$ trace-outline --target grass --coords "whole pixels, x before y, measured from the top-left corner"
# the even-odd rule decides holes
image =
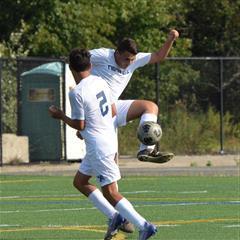
[[[239,240],[240,216],[240,202],[239,181],[239,177],[163,177],[127,177],[122,179],[119,183],[120,190],[133,204],[138,212],[150,221],[156,224],[159,230],[157,235],[150,239],[179,240]],[[1,181],[0,216],[0,239],[32,239],[56,239],[60,240],[71,239],[103,239],[106,228],[106,219],[98,210],[94,209],[90,202],[82,195],[77,192],[72,186],[72,177],[66,176],[0,176]],[[114,239],[137,239],[138,234],[136,230],[135,233],[126,235],[121,233]]]

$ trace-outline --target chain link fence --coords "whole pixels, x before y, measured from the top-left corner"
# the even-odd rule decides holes
[[[239,87],[240,79],[240,58],[170,58],[169,61],[165,61],[160,67],[159,80],[158,82],[160,91],[157,97],[159,99],[159,105],[166,117],[164,123],[168,127],[166,130],[166,138],[170,137],[167,141],[172,142],[171,149],[178,148],[176,151],[182,154],[213,153],[237,153],[240,149],[240,115],[239,111],[240,93]],[[173,89],[166,94],[161,96],[168,87]],[[168,83],[176,83],[175,88]],[[185,149],[182,152],[181,148]]]
[[[170,151],[180,155],[193,154],[239,154],[240,150],[240,113],[239,109],[240,95],[240,57],[219,58],[209,57],[196,58],[191,58],[169,58],[162,63],[154,66],[150,65],[138,70],[134,75],[122,97],[125,99],[147,99],[155,101],[159,107],[159,121],[163,129],[163,136],[160,142],[160,149],[164,151]],[[126,154],[136,154],[139,144],[136,140],[136,131],[138,120],[135,123],[119,130],[120,134],[119,137],[120,150]]]
[[[149,65],[135,72],[130,83],[121,98],[126,99],[149,99],[155,101],[159,106],[159,120],[163,129],[163,137],[160,143],[160,149],[170,151],[176,154],[194,154],[239,153],[240,147],[240,131],[239,127],[240,121],[240,113],[239,109],[240,95],[240,57],[235,58],[169,58],[159,65]],[[4,133],[24,134],[21,128],[23,117],[22,107],[23,101],[21,95],[25,88],[23,85],[23,76],[27,76],[26,73],[38,67],[49,63],[58,62],[62,64],[59,89],[59,94],[56,95],[51,84],[51,80],[49,80],[49,85],[41,86],[41,84],[34,87],[35,83],[30,81],[28,97],[27,101],[37,101],[42,97],[50,96],[50,100],[43,99],[45,106],[48,106],[55,97],[59,98],[59,106],[64,108],[65,85],[64,62],[60,59],[36,58],[28,58],[6,59],[1,58],[0,61],[0,69],[1,83],[0,87],[1,101],[0,107],[1,115],[1,136]],[[138,121],[123,128],[119,129],[120,154],[135,154],[137,150],[136,129]],[[65,126],[63,125],[59,129],[60,133],[57,137],[61,139],[61,152],[58,156],[59,159],[65,159]],[[39,128],[38,124],[38,120],[33,118],[29,115],[34,122],[31,127]],[[37,104],[33,109],[28,111],[33,111],[33,116]],[[30,151],[34,147],[30,145]],[[44,89],[39,91],[40,87]],[[2,160],[2,151],[0,151]]]

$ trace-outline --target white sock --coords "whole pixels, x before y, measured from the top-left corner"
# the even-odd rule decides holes
[[[116,205],[115,207],[121,215],[132,223],[141,230],[145,229],[144,228],[144,225],[146,221],[146,219],[145,219],[138,213],[136,211],[132,205],[126,198],[122,198]]]
[[[117,212],[115,208],[111,205],[103,195],[99,189],[95,189],[88,197],[89,199],[98,210],[99,210],[110,219],[112,219],[113,215]]]
[[[146,113],[142,115],[140,121],[139,125],[140,125],[144,122],[148,121],[157,122],[157,115],[150,113]],[[146,149],[152,149],[152,150],[154,149],[155,145],[150,146],[144,145],[142,142],[140,145],[140,151]]]

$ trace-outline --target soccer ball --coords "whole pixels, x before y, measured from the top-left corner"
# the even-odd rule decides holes
[[[160,139],[162,135],[162,130],[159,124],[149,121],[147,121],[145,122],[139,126],[137,132],[137,136],[140,141],[141,142],[146,145],[155,145]]]

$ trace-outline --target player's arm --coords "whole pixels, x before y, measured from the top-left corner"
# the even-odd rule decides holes
[[[173,43],[179,36],[179,32],[173,29],[174,30],[171,30],[166,41],[162,47],[156,52],[152,53],[151,56],[149,63],[150,64],[152,64],[160,62],[164,60],[168,55],[172,47]]]
[[[111,105],[112,109],[112,117],[116,116],[117,110],[116,109],[116,105],[114,103]]]
[[[49,107],[49,112],[50,116],[56,119],[60,119],[61,120],[71,127],[78,130],[83,130],[85,126],[85,121],[83,120],[72,119],[65,115],[65,113],[61,110],[56,107],[56,106],[53,105]]]

